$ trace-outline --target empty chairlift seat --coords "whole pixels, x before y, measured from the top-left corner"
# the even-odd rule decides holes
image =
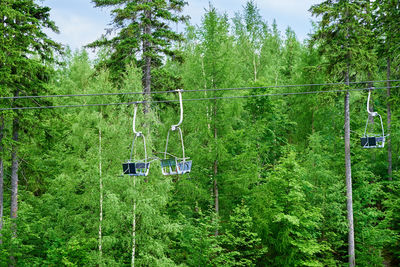
[[[183,110],[181,90],[177,90],[179,96],[180,108],[180,119],[178,124],[174,125],[168,130],[165,149],[164,155],[164,159],[160,159],[161,169],[163,175],[179,175],[191,172],[192,161],[185,157],[185,152],[182,132],[179,126],[180,126],[183,120]],[[181,146],[182,152],[182,158],[176,157],[168,153],[168,144],[170,133],[170,131],[177,131],[179,135],[180,139]],[[171,157],[167,158],[167,156],[168,155]]]
[[[137,176],[147,176],[149,172],[150,164],[150,162],[148,162],[146,146],[146,141],[145,137],[141,132],[137,132],[135,128],[135,124],[137,109],[137,105],[135,105],[133,120],[132,128],[133,128],[134,137],[132,143],[131,149],[130,158],[127,162],[122,164],[123,172],[124,175]],[[134,149],[135,141],[137,137],[141,137],[143,138],[143,142],[145,158],[141,160],[133,160],[132,158]]]
[[[361,147],[364,148],[383,148],[385,144],[385,136],[382,118],[377,112],[370,111],[369,103],[370,101],[371,94],[372,88],[371,88],[368,93],[367,107],[367,111],[370,117],[374,118],[375,117],[379,117],[380,126],[381,130],[380,128],[381,133],[379,134],[368,134],[368,129],[370,128],[374,129],[372,122],[369,117],[367,119],[364,134],[361,138]]]

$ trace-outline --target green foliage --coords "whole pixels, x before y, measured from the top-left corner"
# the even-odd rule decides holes
[[[32,0],[17,1],[13,0],[2,1],[0,9],[0,15],[2,22],[0,26],[1,37],[0,40],[0,61],[2,66],[0,73],[0,84],[3,89],[2,95],[7,95],[15,90],[30,95],[43,93],[43,82],[48,81],[50,69],[42,63],[50,63],[54,61],[53,54],[54,51],[60,50],[60,45],[48,38],[44,31],[47,28],[56,32],[59,30],[50,19],[49,8],[40,6]]]
[[[146,64],[146,57],[151,58],[152,66],[159,67],[162,65],[162,55],[169,56],[174,58],[181,59],[179,52],[174,47],[174,42],[183,40],[181,34],[174,32],[169,23],[177,23],[185,21],[187,17],[177,14],[181,12],[186,4],[183,0],[167,0],[155,1],[133,0],[92,0],[96,7],[107,7],[112,8],[111,12],[113,19],[113,31],[117,31],[117,35],[108,40],[104,34],[99,40],[87,45],[92,48],[103,47],[109,50],[110,56],[104,59],[98,66],[101,68],[105,67],[109,68],[113,79],[121,82],[121,76],[126,70],[126,66],[133,64],[144,68]],[[140,57],[136,56],[139,54],[143,55]]]
[[[307,197],[306,192],[314,186],[307,181],[304,168],[300,167],[296,159],[296,153],[288,151],[288,155],[282,159],[280,163],[268,177],[266,182],[255,190],[254,194],[253,213],[255,217],[255,224],[261,237],[268,248],[268,263],[273,266],[299,266],[304,265],[318,266],[322,265],[317,255],[325,249],[324,245],[318,242],[321,222],[321,217],[320,208],[312,206]]]
[[[373,37],[372,28],[364,26],[371,22],[371,12],[369,12],[370,1],[352,1],[336,0],[334,1],[325,1],[310,8],[312,14],[316,16],[322,16],[322,19],[318,26],[317,32],[313,34],[313,39],[318,42],[320,51],[326,58],[327,62],[326,67],[328,73],[339,76],[344,79],[344,73],[348,68],[351,76],[355,76],[357,71],[369,72],[372,73],[376,64],[376,56],[373,50],[369,49],[370,39],[365,37]]]
[[[254,1],[248,1],[244,7],[243,14],[237,12],[233,20],[234,24],[235,35],[237,44],[235,52],[237,53],[238,63],[238,72],[242,75],[242,83],[245,84],[252,81],[256,82],[259,77],[259,70],[261,67],[260,55],[263,45],[263,41],[266,35],[269,35],[267,24],[263,21],[259,10]]]
[[[253,226],[252,218],[249,213],[249,209],[242,200],[242,204],[238,205],[233,211],[233,213],[230,217],[229,226],[225,233],[221,236],[219,241],[222,248],[223,248],[218,259],[218,266],[254,266],[260,257],[264,256],[267,250],[261,246],[261,240],[255,232],[252,232]]]
[[[343,103],[338,97],[340,93],[323,93],[314,95],[262,96],[245,99],[185,101],[182,128],[186,154],[193,162],[192,173],[181,176],[161,176],[159,161],[152,161],[148,177],[121,176],[121,164],[129,158],[132,137],[133,105],[123,105],[19,112],[26,122],[20,142],[20,182],[17,236],[13,236],[13,222],[8,216],[10,192],[4,191],[4,224],[0,237],[0,266],[10,265],[12,254],[18,266],[126,266],[131,264],[133,241],[133,220],[135,214],[135,265],[140,266],[343,266],[347,260],[347,229],[345,184],[343,172]],[[21,84],[25,94],[81,94],[142,92],[143,56],[150,56],[157,68],[152,71],[155,88],[172,90],[182,86],[184,99],[261,95],[285,92],[319,91],[343,88],[334,86],[263,88],[270,85],[322,83],[341,80],[349,63],[353,80],[385,76],[386,57],[393,56],[393,75],[398,75],[398,50],[387,44],[389,32],[395,28],[396,6],[392,1],[383,1],[379,7],[366,1],[326,1],[311,8],[314,15],[322,15],[322,20],[312,40],[301,43],[289,27],[282,36],[275,21],[268,27],[255,2],[249,0],[231,21],[212,6],[206,10],[200,26],[187,25],[183,40],[170,30],[166,22],[181,21],[182,17],[174,14],[184,6],[183,1],[93,1],[97,7],[113,7],[114,27],[123,29],[115,37],[94,42],[91,46],[104,46],[96,62],[91,62],[86,51],[67,52],[61,59],[63,65],[52,67],[50,57],[57,45],[44,38],[44,50],[28,50],[30,39],[42,36],[38,29],[43,26],[55,29],[48,16],[48,10],[26,0],[21,2],[6,0],[0,6],[2,17],[28,19],[31,12],[43,15],[43,19],[31,18],[32,27],[10,23],[10,28],[1,23],[0,79],[1,95],[10,95]],[[366,96],[363,91],[351,94],[353,192],[357,265],[365,266],[399,265],[400,218],[399,203],[399,123],[396,105],[400,100],[400,96],[394,89],[391,98],[392,108],[393,181],[386,181],[386,150],[366,150],[359,147],[359,134],[363,132]],[[167,130],[179,120],[179,105],[172,103],[152,103],[152,111],[145,114],[138,108],[136,128],[145,134],[148,157],[162,157]],[[142,94],[129,94],[40,100],[38,104],[70,105],[130,102],[143,100]],[[2,158],[5,164],[4,188],[10,188],[11,113],[3,113],[5,121]],[[100,166],[103,189],[102,253],[99,252]],[[247,92],[206,90],[194,93],[188,90],[228,88],[243,86],[263,87]],[[384,93],[374,94],[374,109],[383,115],[386,102]],[[170,135],[169,151],[178,156],[183,152],[177,135]],[[172,40],[181,41],[182,65],[173,59],[174,47]],[[136,58],[135,53],[141,49],[142,42],[154,43],[148,53]],[[144,158],[143,143],[137,142],[134,148],[134,158]],[[176,94],[156,94],[154,100],[176,100]],[[219,211],[215,210],[215,184],[218,188]],[[146,24],[154,28],[151,37],[143,32]],[[148,8],[155,15],[150,22],[145,19]],[[26,57],[16,58],[18,50],[26,52]],[[372,33],[379,34],[379,41],[373,42],[364,36],[374,40]],[[33,105],[26,100],[11,105]],[[10,102],[1,102],[1,107],[11,107]],[[19,38],[7,38],[11,33]]]

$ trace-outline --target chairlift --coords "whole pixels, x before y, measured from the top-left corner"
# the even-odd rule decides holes
[[[168,130],[165,149],[164,155],[164,159],[160,159],[162,174],[165,175],[173,175],[189,173],[191,171],[192,161],[185,157],[184,145],[182,132],[179,126],[180,126],[183,120],[183,108],[181,90],[177,90],[179,96],[180,106],[180,120],[177,125],[172,125],[170,129]],[[170,131],[178,131],[180,137],[182,149],[182,153],[183,155],[181,159],[168,153],[168,146]],[[167,155],[169,156],[167,159]]]
[[[132,176],[147,176],[149,172],[150,164],[150,162],[148,162],[145,137],[142,132],[137,132],[135,128],[135,124],[137,111],[137,104],[135,104],[134,110],[134,114],[132,126],[134,135],[131,148],[130,159],[126,162],[122,164],[123,170],[123,174],[126,174]],[[136,160],[132,159],[134,148],[135,140],[140,137],[144,138],[143,139],[144,150],[145,158],[140,160]]]
[[[369,106],[371,94],[373,88],[370,88],[368,94],[367,107],[367,111],[369,115],[367,119],[364,133],[362,137],[361,138],[361,146],[364,148],[383,148],[385,144],[385,138],[384,129],[383,125],[382,118],[377,112],[371,112]],[[382,132],[379,134],[368,134],[368,129],[371,124],[369,117],[374,117],[378,116],[380,120],[381,130]]]

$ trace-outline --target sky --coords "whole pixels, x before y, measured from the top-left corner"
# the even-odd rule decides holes
[[[110,15],[110,10],[102,8],[95,8],[91,0],[41,0],[44,5],[51,8],[50,14],[60,31],[59,35],[48,31],[49,36],[56,41],[69,46],[74,50],[78,49],[91,42],[95,41],[105,33],[107,28],[111,28],[110,23],[112,19]],[[282,34],[289,25],[292,28],[300,41],[304,40],[311,31],[311,20],[315,20],[308,11],[311,5],[322,2],[322,0],[254,0],[263,18],[270,26],[275,18],[279,29]],[[191,17],[190,24],[200,24],[203,16],[210,3],[221,13],[227,13],[231,19],[236,12],[243,10],[246,0],[187,0],[188,4],[182,13]],[[179,30],[182,31],[183,25],[181,25]]]

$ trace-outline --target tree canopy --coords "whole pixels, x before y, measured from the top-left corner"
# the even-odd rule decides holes
[[[180,0],[93,0],[94,7],[110,7],[113,31],[87,46],[101,48],[94,55],[83,49],[75,51],[66,50],[62,57],[57,57],[62,47],[45,35],[46,29],[57,31],[48,8],[38,1],[28,0],[0,0],[0,212],[0,266],[328,266],[341,266],[354,263],[360,266],[396,266],[400,264],[399,244],[400,160],[399,86],[400,72],[397,26],[399,7],[397,1],[324,1],[309,8],[317,19],[312,35],[300,41],[292,27],[280,32],[279,21],[263,16],[256,0],[249,0],[232,17],[208,4],[198,25],[187,24],[182,34],[175,32],[171,24],[184,21],[183,7],[187,4]],[[183,120],[181,126],[185,154],[193,163],[189,174],[162,176],[160,159],[172,156],[172,163],[181,161],[182,143],[179,134],[171,132],[168,141],[168,156],[164,152],[168,132],[180,119],[180,107],[175,89],[183,89]],[[369,87],[374,85],[370,100],[371,108],[383,116],[383,128],[389,131],[384,148],[363,148],[360,144],[368,114],[366,105]],[[149,176],[123,175],[122,164],[128,160],[149,163]],[[349,188],[354,222],[354,250],[349,252]],[[132,130],[134,104],[138,105],[135,127],[145,138],[148,158],[143,160],[144,146]],[[345,161],[351,157],[351,183],[347,182]],[[377,117],[368,121],[376,128],[381,127]]]

